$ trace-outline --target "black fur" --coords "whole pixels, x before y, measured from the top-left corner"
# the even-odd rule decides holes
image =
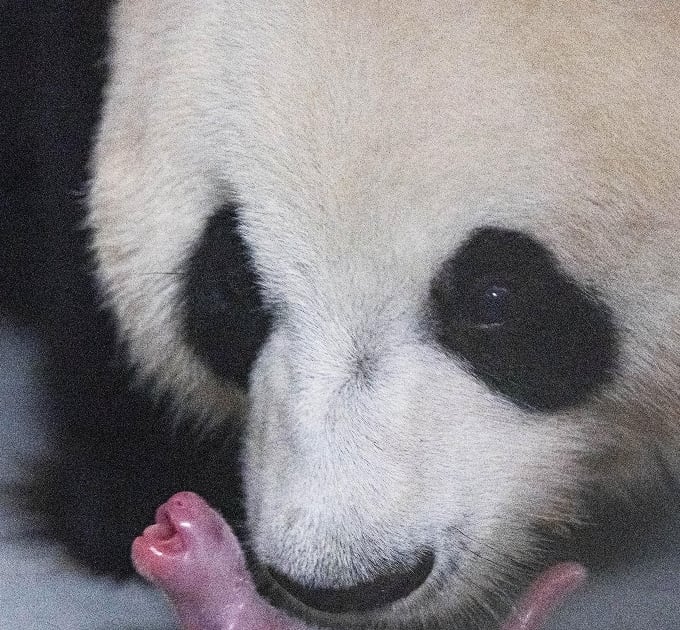
[[[438,339],[442,346],[464,359],[473,373],[492,388],[524,407],[545,411],[556,410],[583,402],[613,376],[617,351],[616,330],[607,306],[566,275],[550,252],[533,238],[520,232],[495,228],[476,230],[445,264],[432,286],[432,306]]]
[[[239,232],[235,207],[228,205],[215,212],[209,219],[184,275],[184,310],[185,334],[188,341],[217,376],[245,387],[252,364],[270,329],[270,314],[263,304],[257,284],[257,279],[247,247]]]
[[[28,499],[47,517],[49,535],[63,542],[74,557],[92,568],[122,576],[130,573],[129,545],[150,521],[157,505],[178,489],[194,489],[238,520],[238,481],[235,452],[238,436],[226,431],[201,442],[189,429],[171,430],[172,421],[162,400],[154,405],[143,386],[132,388],[133,374],[124,348],[118,341],[113,318],[102,309],[88,254],[88,234],[80,229],[84,215],[83,197],[88,177],[87,164],[106,74],[106,32],[108,3],[95,0],[75,0],[71,2],[18,0],[3,5],[0,38],[2,135],[0,145],[0,295],[3,311],[34,327],[43,343],[50,412],[44,423],[54,445],[49,461],[36,462],[35,484],[25,490]]]

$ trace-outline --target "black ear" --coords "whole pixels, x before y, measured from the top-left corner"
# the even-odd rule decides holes
[[[617,336],[610,312],[604,303],[566,274],[552,254],[532,237],[516,231],[493,228],[476,230],[444,265],[431,287],[431,304],[437,339],[444,348],[462,359],[473,373],[490,387],[524,407],[546,411],[555,410],[581,403],[593,392],[599,389],[613,374],[617,352]]]
[[[250,368],[270,329],[270,315],[263,305],[258,284],[258,278],[253,266],[248,247],[239,230],[236,206],[226,205],[213,214],[209,219],[199,242],[188,263],[185,276],[183,313],[186,338],[204,362],[220,377],[243,386],[247,381]]]

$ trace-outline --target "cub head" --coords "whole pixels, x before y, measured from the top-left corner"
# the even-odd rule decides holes
[[[113,17],[110,77],[94,156],[90,214],[99,276],[124,338],[141,372],[210,425],[243,417],[243,467],[249,548],[279,601],[317,624],[347,627],[479,627],[502,615],[520,587],[555,557],[559,540],[586,517],[585,494],[648,485],[677,464],[680,362],[680,281],[678,193],[680,189],[680,59],[677,24],[661,3],[648,3],[643,11],[572,2],[548,10],[530,3],[363,2],[120,2]]]

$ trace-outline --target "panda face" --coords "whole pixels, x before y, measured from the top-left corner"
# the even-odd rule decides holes
[[[245,424],[243,462],[250,548],[283,603],[318,623],[343,626],[467,627],[503,610],[529,575],[547,560],[539,550],[581,517],[582,489],[653,480],[658,456],[670,466],[677,446],[680,284],[677,258],[680,145],[677,32],[656,4],[640,14],[568,3],[558,9],[459,3],[187,3],[173,0],[165,3],[120,3],[114,16],[111,73],[93,164],[90,219],[101,281],[140,371],[213,424],[241,414]]]

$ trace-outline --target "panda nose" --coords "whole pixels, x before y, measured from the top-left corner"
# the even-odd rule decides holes
[[[278,584],[297,600],[309,607],[325,613],[345,613],[366,611],[384,606],[404,598],[423,584],[431,572],[434,564],[434,554],[429,550],[422,550],[417,556],[417,562],[410,568],[404,566],[388,568],[369,581],[361,582],[346,588],[317,588],[302,584],[269,567],[268,572]]]

